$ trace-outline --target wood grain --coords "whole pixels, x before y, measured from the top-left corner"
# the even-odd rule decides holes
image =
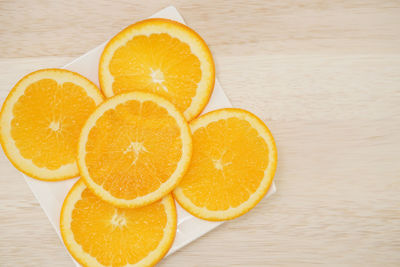
[[[356,1],[166,1],[162,0],[140,1],[2,1],[0,3],[0,101],[3,101],[11,87],[22,75],[39,68],[61,66],[107,39],[126,25],[148,16],[169,4],[175,5],[190,25],[201,34],[210,46],[217,64],[217,74],[223,87],[234,106],[247,109],[257,114],[267,123],[277,140],[279,157],[276,179],[278,193],[241,218],[227,223],[162,261],[161,266],[257,266],[337,265],[400,266],[400,127],[400,1]],[[0,266],[74,266],[43,212],[22,178],[4,156],[0,153]]]

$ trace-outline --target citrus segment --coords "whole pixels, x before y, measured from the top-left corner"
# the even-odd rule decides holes
[[[277,160],[276,148],[272,135],[264,123],[251,113],[238,109],[223,109],[208,113],[191,122],[190,126],[192,131],[193,147],[192,161],[187,172],[179,185],[173,192],[174,196],[183,207],[195,216],[208,220],[222,220],[231,219],[243,214],[255,206],[267,192],[271,183],[275,172]]]
[[[59,180],[78,176],[78,169],[76,163],[77,143],[81,128],[88,116],[103,100],[103,96],[97,87],[91,82],[77,73],[60,69],[44,69],[29,74],[20,80],[11,91],[3,105],[1,116],[1,139],[3,148],[10,161],[21,171],[32,177],[44,180]]]
[[[214,86],[215,73],[213,59],[207,46],[198,34],[183,24],[165,19],[148,19],[129,26],[114,37],[106,46],[101,57],[99,71],[99,77],[102,90],[108,97],[121,93],[131,91],[142,91],[154,93],[163,96],[173,103],[184,115],[186,119],[190,120],[199,114],[207,103]]]
[[[99,198],[90,191],[80,179],[73,187],[65,199],[61,212],[60,229],[65,244],[72,256],[83,266],[110,266],[114,267],[131,266],[151,266],[155,264],[165,255],[172,245],[175,236],[177,220],[175,205],[172,197],[168,195],[161,200],[145,207],[133,209],[115,207]]]
[[[161,198],[170,192],[175,187],[182,177],[190,163],[192,145],[189,127],[182,115],[172,104],[163,98],[154,94],[139,92],[132,92],[118,95],[105,101],[89,118],[83,128],[80,138],[79,144],[78,163],[82,176],[89,187],[102,199],[118,206],[127,207],[133,207],[144,206]]]

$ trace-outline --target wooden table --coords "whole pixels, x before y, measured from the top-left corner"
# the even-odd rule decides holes
[[[58,1],[2,0],[0,4],[0,94],[2,102],[15,82],[23,75],[39,68],[61,66],[101,43],[124,27],[153,13],[170,4],[175,5],[185,18],[188,24],[201,34],[210,46],[216,62],[218,78],[234,106],[250,110],[262,118],[273,132],[278,145],[279,159],[276,181],[278,193],[241,218],[227,223],[162,261],[161,266],[243,266],[335,264],[388,266],[400,265],[400,2],[375,0],[344,1],[163,1]],[[33,195],[22,178],[2,153],[0,159],[0,266],[73,266],[65,250]]]

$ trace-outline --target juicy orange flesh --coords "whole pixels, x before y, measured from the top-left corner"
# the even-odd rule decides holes
[[[266,143],[258,134],[258,133],[247,121],[236,118],[228,118],[209,123],[206,127],[199,128],[193,134],[193,152],[191,164],[188,171],[179,186],[183,191],[184,195],[188,198],[198,207],[204,207],[210,210],[225,210],[231,207],[237,207],[242,203],[249,199],[250,195],[255,192],[264,176],[264,172],[268,163],[268,148]]]
[[[100,185],[113,196],[124,199],[131,199],[148,194],[158,189],[171,175],[175,170],[182,154],[182,143],[178,126],[174,118],[169,115],[167,110],[150,101],[140,102],[132,99],[107,111],[97,120],[96,124],[90,131],[87,143],[85,160],[90,176],[94,182]]]
[[[60,168],[63,165],[75,162],[77,153],[77,144],[81,128],[89,115],[95,108],[96,104],[93,99],[89,97],[83,88],[69,81],[59,85],[54,79],[43,79],[29,85],[22,96],[18,99],[13,108],[13,113],[14,117],[11,123],[11,134],[16,146],[23,157],[27,159],[31,159],[36,166],[43,167],[53,170]]]
[[[72,215],[71,228],[76,242],[81,245],[84,251],[94,257],[103,265],[116,267],[128,264],[133,264],[141,260],[157,247],[164,234],[164,229],[167,223],[167,215],[163,205],[159,202],[141,208],[133,209],[125,209],[117,208],[101,200],[93,194],[87,187],[82,193],[81,198],[75,205]]]
[[[196,90],[201,77],[200,61],[191,51],[189,45],[165,33],[151,34],[150,36],[140,35],[135,36],[124,45],[116,50],[110,62],[110,71],[114,79],[112,87],[114,94],[136,90],[150,92],[161,95],[170,100],[182,113],[190,106],[192,99],[196,94]]]

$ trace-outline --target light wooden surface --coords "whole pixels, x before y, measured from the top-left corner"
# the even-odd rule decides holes
[[[380,266],[400,266],[400,2],[379,0],[341,1],[166,1],[60,1],[0,0],[0,97],[1,103],[13,84],[24,74],[42,67],[59,67],[101,43],[125,26],[146,17],[170,4],[175,5],[185,18],[188,24],[201,34],[210,46],[216,62],[218,78],[234,106],[250,110],[262,118],[276,137],[279,159],[276,181],[278,193],[241,218],[227,223],[164,260],[159,266],[259,266],[328,264]],[[74,266],[42,210],[22,178],[1,153],[0,158],[0,266]]]

